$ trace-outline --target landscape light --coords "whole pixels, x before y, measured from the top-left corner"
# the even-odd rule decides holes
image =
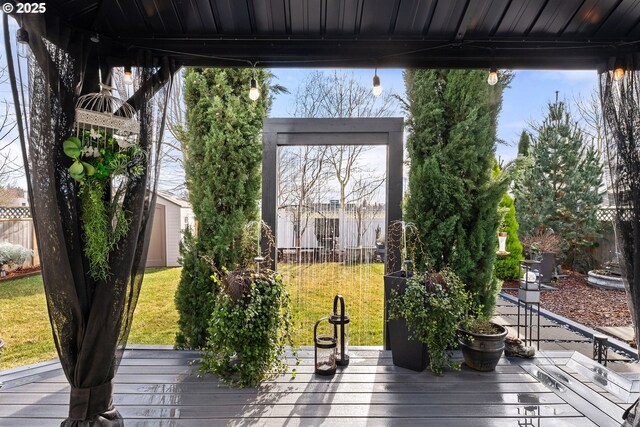
[[[617,67],[614,69],[613,76],[613,77],[615,81],[619,81],[623,79],[624,78],[625,70],[621,67]]]

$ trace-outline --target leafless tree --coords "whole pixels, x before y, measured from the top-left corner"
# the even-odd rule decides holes
[[[168,98],[167,113],[165,124],[165,132],[162,139],[159,158],[161,171],[158,188],[172,193],[186,196],[187,191],[184,170],[184,161],[186,154],[185,144],[186,140],[186,119],[184,115],[184,101],[183,96],[184,76],[182,70],[176,73]],[[123,78],[124,68],[114,68],[112,75],[112,83],[117,90],[121,99],[127,99],[132,93],[132,88],[139,86],[141,76],[134,67],[132,77],[134,81],[134,85],[126,85]],[[160,129],[159,122],[162,118],[163,106],[167,88],[163,88],[150,102],[153,108],[154,120],[158,123],[153,129]]]
[[[356,221],[356,247],[362,246],[362,239],[368,231],[372,223],[373,216],[380,207],[376,202],[377,197],[385,182],[384,177],[373,175],[365,176],[359,175],[354,181],[347,195],[347,204],[353,214]]]
[[[284,147],[280,149],[279,154],[278,205],[278,209],[283,209],[290,214],[289,220],[293,223],[295,246],[299,247],[303,235],[308,226],[310,217],[309,213],[313,208],[315,201],[320,200],[328,191],[324,183],[326,176],[326,168],[325,163],[327,147],[308,146],[300,147]]]
[[[581,128],[585,135],[591,139],[591,143],[598,149],[603,167],[604,172],[604,190],[608,192],[611,190],[611,177],[607,160],[604,121],[604,117],[602,112],[600,94],[596,88],[590,94],[576,98],[574,101],[581,124]]]
[[[392,116],[397,110],[398,100],[394,94],[388,92],[378,98],[373,95],[370,87],[366,86],[351,72],[337,71],[330,72],[314,71],[300,84],[295,93],[296,102],[294,115],[297,117],[328,118],[375,117]],[[374,168],[363,164],[361,156],[371,148],[363,145],[338,145],[325,147],[323,159],[309,157],[308,161],[326,164],[337,180],[341,211],[349,203],[355,203],[361,206],[368,195],[366,191],[380,188],[385,179],[379,177]],[[362,235],[359,228],[358,242]],[[373,180],[366,183],[366,179]],[[360,227],[362,222],[358,221]]]
[[[590,94],[576,98],[575,103],[582,125],[581,127],[584,133],[591,139],[593,144],[603,153],[604,147],[604,120],[601,108],[601,103],[600,96],[597,90],[593,90]]]
[[[15,186],[15,181],[23,172],[23,168],[22,164],[18,162],[18,157],[13,153],[12,146],[17,142],[18,138],[16,130],[16,122],[11,114],[12,104],[5,100],[0,103],[0,206],[7,206],[17,197],[21,197],[25,194],[23,190]],[[7,73],[6,66],[0,67],[0,85],[7,84]]]

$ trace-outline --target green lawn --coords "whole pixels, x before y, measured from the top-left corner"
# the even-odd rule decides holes
[[[313,328],[316,321],[332,312],[334,295],[340,294],[344,297],[347,312],[350,316],[350,345],[382,345],[383,307],[384,290],[383,285],[384,267],[382,263],[363,265],[346,266],[340,263],[306,264],[283,264],[278,264],[278,269],[289,286],[297,329],[295,336],[295,345],[313,345]]]
[[[338,292],[344,296],[351,323],[350,344],[355,345],[382,345],[382,335],[383,285],[382,280],[383,264],[374,264],[363,266],[344,266],[338,263],[326,263],[313,266],[306,264],[280,264],[279,270],[289,285],[296,324],[295,345],[313,345],[313,326],[315,321],[327,315],[332,309],[333,298]],[[32,277],[0,283],[0,336],[6,343],[0,359],[0,370],[42,361],[57,357],[53,343],[41,277]],[[173,345],[177,327],[177,314],[174,304],[174,296],[180,275],[180,268],[147,269],[128,343]]]
[[[57,357],[52,338],[41,277],[32,275],[32,277],[0,283],[0,336],[5,342],[5,347],[0,358],[0,370],[42,361]],[[177,314],[174,304],[174,296],[180,275],[180,268],[147,269],[128,343],[161,344],[173,344],[177,326]]]

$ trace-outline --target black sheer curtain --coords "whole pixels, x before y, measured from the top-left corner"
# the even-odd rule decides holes
[[[640,53],[624,58],[618,58],[617,63],[613,62],[600,73],[600,90],[602,109],[606,134],[606,147],[612,190],[615,198],[616,210],[616,231],[620,256],[620,264],[634,325],[636,340],[640,335],[639,321],[640,301],[640,70]],[[613,72],[614,67],[621,67],[625,69],[624,78],[616,79]]]
[[[112,385],[128,336],[143,277],[151,226],[159,166],[158,157],[166,110],[165,106],[173,69],[170,64],[152,64],[149,58],[141,57],[139,63],[148,66],[139,68],[139,86],[131,100],[137,110],[141,129],[139,145],[148,152],[144,173],[138,178],[127,182],[122,204],[130,223],[128,233],[109,255],[111,274],[107,280],[97,282],[88,275],[88,261],[84,255],[77,182],[68,173],[70,159],[63,154],[62,142],[72,134],[75,105],[78,95],[98,91],[99,44],[92,43],[86,34],[57,31],[55,25],[38,16],[26,16],[21,23],[29,33],[30,58],[29,63],[29,139],[23,142],[28,153],[27,164],[31,206],[39,247],[42,273],[53,336],[63,369],[71,386],[69,418],[62,422],[62,426],[122,426],[124,422],[112,403]],[[103,76],[110,69],[103,65]]]

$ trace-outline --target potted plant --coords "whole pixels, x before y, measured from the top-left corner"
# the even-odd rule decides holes
[[[209,323],[209,339],[202,363],[201,371],[216,373],[229,383],[243,387],[256,385],[263,381],[286,371],[288,367],[284,360],[286,349],[293,346],[291,331],[292,327],[292,319],[289,295],[280,274],[268,269],[254,270],[244,269],[219,274],[213,276],[217,289],[215,300],[215,307]]]
[[[490,317],[481,316],[479,317],[469,317],[460,323],[457,328],[458,340],[463,356],[465,364],[471,368],[480,371],[494,371],[503,353],[505,345],[505,340],[507,333],[506,328],[490,321]]]
[[[409,275],[405,283],[392,290],[389,302],[389,322],[399,322],[394,329],[388,328],[391,337],[393,361],[395,365],[415,370],[422,370],[428,365],[434,374],[440,375],[445,368],[459,368],[458,364],[452,362],[448,350],[456,346],[457,326],[469,303],[469,297],[460,279],[450,270],[440,272]]]
[[[545,283],[549,283],[554,273],[556,262],[556,256],[560,250],[561,238],[548,229],[541,229],[529,236],[523,238],[523,245],[528,249],[531,259],[536,259],[541,262],[540,266],[541,282]]]

